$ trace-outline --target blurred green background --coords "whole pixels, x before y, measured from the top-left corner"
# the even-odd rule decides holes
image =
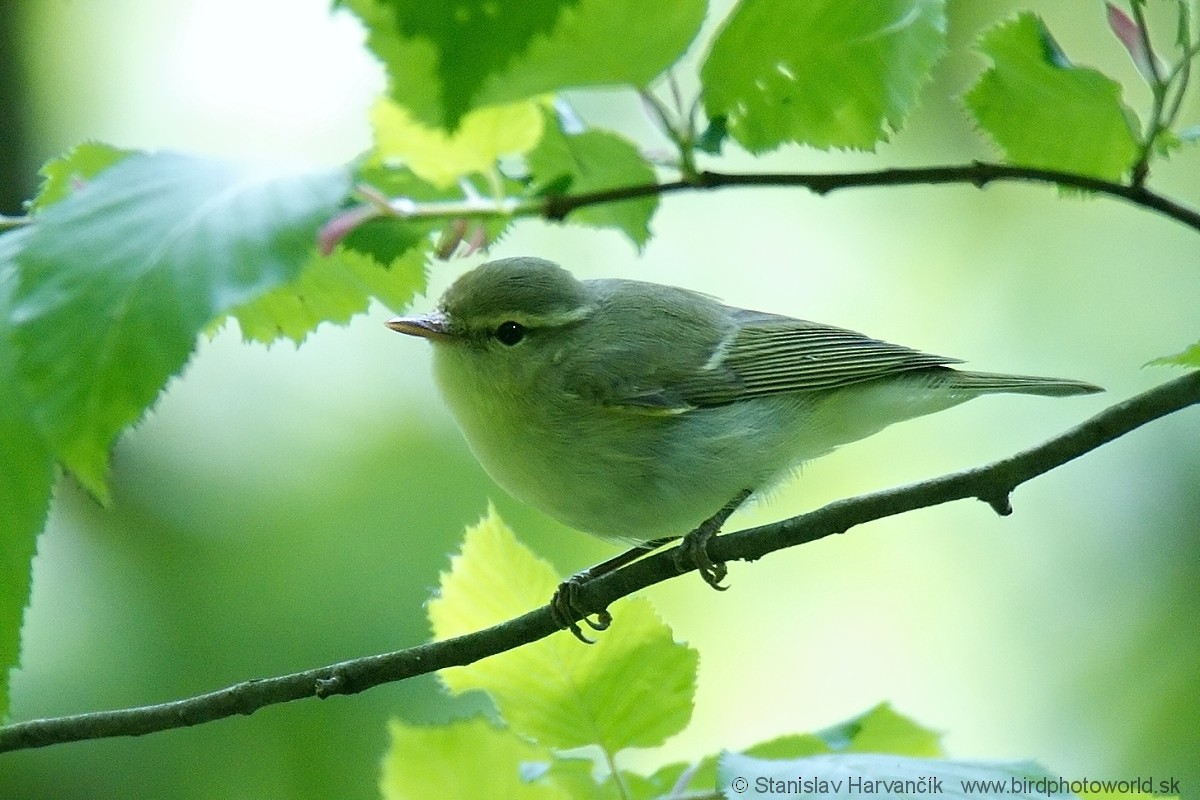
[[[522,538],[566,575],[613,552],[510,501],[475,465],[432,389],[426,346],[386,331],[387,309],[375,308],[346,328],[324,326],[301,347],[242,345],[234,325],[201,344],[190,366],[113,452],[113,507],[104,510],[63,479],[37,557],[21,667],[13,676],[14,720],[167,701],[234,683],[417,644],[428,636],[422,605],[462,532],[493,501]],[[1200,417],[1195,409],[1162,420],[1016,491],[1012,518],[966,501],[886,521],[731,570],[731,591],[720,595],[687,578],[646,591],[670,624],[702,653],[698,704],[691,727],[660,751],[632,754],[638,769],[835,723],[884,700],[940,731],[956,758],[1036,758],[1064,777],[1180,777],[1186,797],[1200,788],[1200,490]],[[734,303],[828,322],[970,361],[976,368],[1075,377],[1107,386],[1108,394],[1081,399],[991,398],[901,426],[807,466],[801,478],[735,519],[750,524],[787,516],[841,497],[970,466],[1026,447],[1176,373],[1140,366],[1199,337],[1200,235],[1117,202],[1062,198],[1044,187],[1005,185],[849,191],[818,199],[799,191],[737,191],[668,197],[653,224],[656,237],[641,256],[614,234],[523,221],[490,255],[536,254],[562,261],[582,276],[632,276],[697,288]],[[0,6],[20,84],[6,88],[4,111],[25,192],[40,161],[86,138],[128,146],[343,163],[369,144],[363,111],[382,83],[354,21],[318,0],[32,0]],[[373,798],[389,717],[438,722],[475,706],[445,698],[429,677],[347,698],[295,703],[191,729],[0,755],[0,797],[8,800]],[[1021,6],[1040,10],[1069,56],[1122,78],[1135,108],[1149,100],[1095,2],[950,2],[953,50],[904,134],[874,155],[787,150],[762,160],[731,154],[723,169],[833,170],[994,158],[954,101],[984,65],[965,49],[983,27]],[[571,95],[584,117],[660,147],[635,100],[622,93],[582,92]],[[1200,201],[1200,150],[1193,148],[1154,170],[1153,185],[1193,204]],[[480,259],[432,267],[430,298]]]

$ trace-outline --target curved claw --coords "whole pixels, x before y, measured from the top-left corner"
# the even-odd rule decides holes
[[[714,561],[708,553],[708,542],[717,533],[728,518],[752,493],[749,488],[740,492],[715,514],[692,531],[684,536],[675,555],[676,566],[681,573],[694,566],[708,585],[717,590],[724,591],[729,587],[720,584],[728,574],[726,563]]]
[[[603,631],[610,627],[612,620],[611,614],[605,609],[596,612],[594,622],[582,607],[578,597],[579,589],[591,576],[587,570],[572,576],[559,585],[551,599],[549,605],[553,621],[560,628],[570,630],[575,637],[586,644],[594,644],[596,641],[584,635],[577,621],[582,621],[594,631]]]
[[[703,526],[684,536],[675,555],[676,567],[682,572],[694,566],[708,585],[719,591],[725,591],[729,587],[721,584],[728,572],[725,562],[715,562],[708,554],[707,543],[716,532]]]

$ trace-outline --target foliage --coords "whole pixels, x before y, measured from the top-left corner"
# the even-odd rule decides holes
[[[726,751],[686,763],[665,764],[648,777],[619,768],[621,756],[628,748],[657,746],[684,728],[690,717],[698,663],[696,651],[677,641],[644,600],[632,599],[612,607],[619,633],[602,637],[594,647],[584,647],[566,635],[551,637],[470,665],[440,670],[440,679],[452,693],[483,690],[496,706],[498,724],[475,717],[440,726],[416,726],[391,722],[392,745],[384,760],[381,790],[385,800],[415,800],[429,796],[433,786],[445,800],[477,797],[481,785],[506,798],[639,798],[703,796],[737,797],[751,788],[755,796],[784,797],[801,792],[831,797],[867,793],[888,797],[930,792],[959,798],[973,794],[1036,797],[1035,783],[1051,776],[1034,763],[966,762],[943,759],[939,735],[884,705],[821,732],[785,735],[735,753]],[[540,605],[557,584],[555,570],[521,545],[492,509],[467,535],[428,610],[435,638],[447,638],[503,621]]]
[[[551,215],[552,203],[568,194],[617,193],[606,201],[573,210],[565,221],[620,230],[638,248],[647,242],[656,208],[656,165],[700,186],[697,160],[731,140],[755,154],[789,145],[868,150],[899,130],[947,46],[944,3],[939,0],[890,0],[865,7],[828,0],[741,0],[700,46],[699,95],[686,99],[666,73],[686,63],[707,11],[701,0],[648,4],[619,0],[544,0],[522,4],[475,0],[450,6],[402,0],[342,0],[367,29],[367,43],[389,76],[387,95],[373,110],[374,148],[349,165],[321,170],[287,171],[180,154],[133,152],[90,142],[48,163],[28,217],[0,236],[0,442],[0,675],[17,663],[21,614],[28,597],[29,567],[59,464],[99,499],[107,498],[107,454],[120,433],[143,416],[192,355],[199,334],[232,317],[248,340],[303,339],[323,321],[343,322],[375,299],[399,309],[422,287],[427,258],[495,240],[519,217]],[[1200,47],[1186,3],[1181,3],[1170,57],[1155,51],[1141,0],[1133,0],[1130,15],[1110,4],[1109,23],[1152,93],[1152,104],[1138,120],[1113,77],[1071,63],[1042,20],[1024,13],[982,35],[978,48],[992,63],[963,98],[967,113],[1013,164],[1069,171],[1141,188],[1153,163],[1197,137],[1180,122],[1192,64]],[[477,738],[503,742],[505,760],[552,759],[529,789],[582,781],[580,773],[547,749],[597,744],[611,761],[623,748],[655,745],[683,725],[690,711],[695,654],[676,644],[647,606],[621,606],[622,638],[589,651],[527,650],[444,676],[453,691],[482,688],[494,698],[508,728],[472,727],[435,747],[451,748]],[[583,86],[615,86],[638,92],[675,151],[668,166],[651,161],[638,146],[613,131],[583,125],[560,93]],[[624,697],[613,666],[646,661],[656,664],[656,714]],[[448,593],[430,608],[438,635],[482,623],[450,600]],[[496,548],[510,560],[510,543],[476,531],[467,548]],[[545,600],[546,571],[528,567],[540,582],[537,597],[508,598],[514,604]],[[1197,366],[1196,346],[1163,362]],[[552,675],[532,693],[523,683],[533,674]],[[515,605],[482,605],[474,612],[510,613]],[[7,682],[0,686],[0,718],[7,712]],[[532,752],[514,736],[542,743]],[[620,197],[621,188],[651,187]]]
[[[1027,13],[986,33],[979,46],[995,63],[964,98],[979,125],[989,133],[1014,162],[1093,175],[1115,181],[1128,172],[1137,155],[1137,142],[1131,129],[1128,110],[1121,102],[1121,85],[1096,70],[1072,65],[1038,17]]]
[[[830,0],[749,0],[740,4],[722,26],[701,69],[705,109],[711,119],[722,119],[731,136],[752,152],[762,152],[792,142],[822,147],[871,148],[891,131],[898,131],[945,46],[944,4],[938,0],[889,0],[867,4],[853,4]]]
[[[630,600],[614,607],[628,636],[605,637],[594,647],[581,647],[569,637],[555,636],[468,666],[445,670],[440,674],[446,687],[455,693],[484,689],[516,734],[561,750],[595,743],[611,754],[627,747],[654,747],[687,724],[691,713],[697,654],[689,648],[673,645],[670,632],[643,600]],[[429,603],[428,611],[435,638],[445,639],[505,621],[544,604],[559,583],[555,569],[520,546],[494,512],[468,532],[460,555],[454,558],[451,572],[443,574],[440,594]]]

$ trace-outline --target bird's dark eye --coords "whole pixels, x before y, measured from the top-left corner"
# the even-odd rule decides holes
[[[524,326],[517,322],[509,320],[502,323],[497,327],[494,333],[494,337],[503,344],[507,346],[514,346],[524,339],[526,331]]]

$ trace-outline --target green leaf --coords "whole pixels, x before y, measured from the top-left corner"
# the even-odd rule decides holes
[[[728,753],[707,759],[694,766],[686,764],[668,764],[649,777],[649,781],[659,795],[669,795],[685,771],[691,771],[688,781],[682,788],[695,792],[711,791],[714,786],[729,787],[733,778],[740,776],[749,781],[741,793],[772,797],[785,790],[767,783],[760,785],[754,781],[759,777],[773,779],[776,774],[774,765],[760,769],[756,766],[740,773],[720,765],[731,763],[742,765],[808,764],[813,757],[866,752],[888,754],[894,762],[896,756],[930,757],[942,754],[938,734],[897,713],[886,704],[880,704],[862,715],[814,734],[790,734],[755,745],[736,758]],[[803,793],[824,796],[818,789],[827,790],[830,796],[849,796],[844,783],[840,789],[811,786]],[[798,776],[810,777],[811,773],[801,771],[788,776],[793,780]],[[789,788],[793,795],[800,794],[799,788],[794,786]],[[718,768],[723,776],[718,783]],[[921,765],[938,762],[921,761]]]
[[[894,711],[887,703],[879,705],[860,716],[815,734],[835,751],[884,753],[920,757],[935,757],[942,754],[939,734]]]
[[[629,746],[655,746],[683,728],[691,716],[698,654],[693,649],[678,643],[644,600],[635,599],[613,604],[614,628],[593,646],[584,646],[564,632],[467,666],[444,669],[438,675],[454,694],[481,688],[491,696],[501,714],[514,731],[550,747],[562,749],[598,743],[610,754]],[[494,625],[547,603],[558,583],[554,569],[521,546],[493,510],[467,532],[461,553],[453,558],[451,571],[442,575],[440,594],[427,607],[435,638],[444,639]]]
[[[413,252],[427,253],[432,243],[431,235],[438,226],[429,220],[407,220],[389,216],[380,216],[360,223],[341,241],[341,247],[348,252],[367,257],[379,268],[388,268],[398,260],[407,258]]]
[[[574,86],[619,85],[645,86],[676,60],[696,35],[706,10],[704,0],[674,0],[668,3],[645,3],[640,0],[527,0],[517,3],[495,0],[465,0],[453,4],[408,0],[342,0],[364,22],[368,31],[368,46],[384,64],[390,77],[390,97],[425,124],[453,130],[471,109],[520,100]]]
[[[792,142],[814,146],[870,149],[900,127],[945,48],[946,24],[943,0],[877,0],[865,4],[838,0],[743,0],[720,29],[701,68],[705,109],[710,120],[724,117],[729,133],[751,152],[761,152]]]
[[[1013,20],[998,25],[985,34],[980,43],[981,50],[992,59],[993,65],[964,97],[965,104],[981,128],[987,132],[1005,152],[1008,161],[1043,168],[1075,172],[1110,180],[1119,180],[1137,159],[1139,145],[1128,108],[1122,102],[1120,84],[1095,70],[1071,65],[1038,16],[1025,12]]]
[[[541,142],[526,158],[534,184],[544,187],[554,186],[554,193],[581,194],[632,185],[655,183],[655,173],[636,146],[616,133],[599,130],[590,130],[576,134],[565,133],[548,110],[547,121]],[[641,249],[650,237],[649,221],[658,207],[657,194],[642,198],[612,202],[578,209],[569,215],[569,221],[597,227],[611,227],[619,229]]]
[[[247,304],[234,308],[229,314],[238,321],[244,339],[268,344],[285,337],[299,343],[322,322],[345,323],[354,315],[367,309],[370,299],[374,297],[395,312],[407,307],[414,295],[425,288],[425,250],[414,248],[387,267],[382,267],[369,256],[340,247],[329,257],[313,255],[296,280],[271,290]]]
[[[39,173],[43,178],[43,183],[31,206],[31,210],[41,210],[60,201],[81,188],[90,180],[106,169],[132,155],[134,151],[122,149],[102,143],[90,142],[76,146],[62,156],[52,159],[42,166]]]
[[[1146,366],[1180,366],[1192,368],[1200,368],[1200,342],[1197,342],[1179,353],[1154,359],[1146,364]]]
[[[380,789],[383,800],[477,800],[483,796],[516,800],[566,800],[571,796],[550,782],[525,780],[522,775],[523,766],[529,762],[550,760],[550,752],[520,738],[508,730],[496,728],[485,720],[476,718],[436,727],[413,727],[394,720],[389,723],[391,745],[383,761]]]
[[[476,173],[487,174],[494,170],[500,156],[524,154],[535,146],[542,134],[543,117],[537,103],[527,101],[480,109],[467,113],[453,134],[427,126],[418,121],[403,107],[385,99],[376,103],[370,114],[375,140],[375,157],[386,163],[399,163],[408,167],[414,175],[439,188],[452,187],[461,177]]]
[[[835,747],[824,739],[822,734],[789,734],[756,745],[744,751],[745,755],[766,759],[788,759],[830,753]]]
[[[1037,789],[1037,781],[1050,776],[1034,762],[974,762],[926,759],[876,754],[832,754],[785,760],[766,760],[726,752],[720,758],[718,766],[718,786],[730,800],[751,794],[756,798],[788,800],[802,794],[833,798],[869,796],[882,800],[928,796],[952,798],[1001,797],[1045,800],[1048,792]],[[1055,797],[1075,797],[1064,793]]]
[[[554,28],[548,35],[534,38],[525,52],[515,55],[507,69],[489,77],[481,93],[481,104],[506,102],[573,87],[614,85],[645,88],[680,58],[698,33],[707,9],[705,0],[676,0],[648,3],[643,0],[580,0],[576,3],[564,3]]]
[[[7,322],[11,295],[16,283],[15,255],[31,234],[28,228],[0,235],[0,444],[0,569],[0,722],[7,717],[9,706],[9,672],[19,663],[21,627],[24,609],[29,599],[31,564],[38,534],[43,527],[50,499],[54,475],[53,459],[33,420],[16,374],[16,352]]]
[[[318,228],[336,209],[348,192],[348,175],[342,170],[285,174],[199,157],[162,153],[133,155],[107,169],[87,185],[39,214],[24,248],[16,255],[20,276],[11,314],[22,382],[39,426],[58,457],[97,497],[106,497],[107,451],[118,433],[142,414],[170,377],[182,369],[200,332],[214,318],[295,277],[313,253]]]

